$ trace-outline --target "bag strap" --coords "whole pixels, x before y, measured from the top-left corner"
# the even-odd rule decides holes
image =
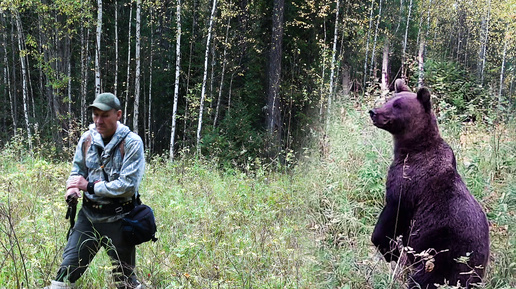
[[[83,159],[86,159],[87,152],[89,149],[92,143],[92,138],[91,133],[88,133],[85,140],[83,144]],[[125,137],[129,134],[126,134],[119,143],[118,145],[117,145],[120,151],[122,158],[123,159],[125,155]]]

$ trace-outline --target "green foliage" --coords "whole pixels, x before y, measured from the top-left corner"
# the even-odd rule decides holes
[[[474,77],[458,63],[447,61],[437,61],[430,59],[425,63],[425,82],[432,90],[432,94],[436,95],[438,103],[436,107],[444,111],[451,110],[453,115],[457,116],[462,120],[481,120],[488,116],[495,104],[494,100],[487,90],[478,85]]]
[[[239,105],[232,108],[231,113],[226,116],[217,128],[207,127],[204,136],[202,146],[203,153],[217,159],[221,165],[228,164],[231,166],[238,165],[245,165],[249,160],[253,160],[260,155],[263,148],[263,133],[256,130],[252,124],[253,120],[252,116],[246,113],[246,108]]]

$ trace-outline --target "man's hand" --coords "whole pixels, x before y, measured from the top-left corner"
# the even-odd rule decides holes
[[[67,183],[67,190],[71,188],[76,188],[83,191],[87,191],[87,188],[88,182],[83,176],[77,175],[79,176],[74,176],[70,178],[69,179]]]
[[[71,200],[81,198],[82,195],[79,189],[77,188],[68,188],[65,194],[65,201],[68,202]]]

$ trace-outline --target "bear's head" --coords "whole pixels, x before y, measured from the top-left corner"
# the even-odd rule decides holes
[[[423,134],[434,132],[436,127],[435,117],[431,110],[430,92],[425,88],[420,88],[416,94],[409,91],[403,91],[396,93],[394,97],[387,101],[383,106],[369,111],[369,113],[374,125],[391,133],[395,138],[402,139],[412,139],[417,138]]]

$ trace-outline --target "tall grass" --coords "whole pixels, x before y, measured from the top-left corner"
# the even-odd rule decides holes
[[[312,250],[311,236],[306,227],[303,192],[294,189],[292,177],[286,174],[268,173],[258,170],[249,175],[233,170],[222,171],[208,161],[182,160],[173,165],[158,159],[148,162],[145,178],[141,188],[142,200],[154,209],[158,225],[158,242],[139,245],[137,252],[137,270],[139,278],[148,288],[314,288],[315,280],[311,274]],[[0,250],[5,257],[0,262],[0,288],[41,288],[55,277],[66,240],[65,235],[69,226],[65,218],[66,207],[63,197],[65,180],[69,171],[69,163],[52,163],[42,159],[18,156],[5,149],[0,175]],[[79,288],[113,288],[110,272],[112,268],[106,254],[101,250],[86,273],[77,283]]]
[[[253,170],[219,169],[213,160],[179,159],[173,165],[158,157],[149,161],[141,188],[142,200],[154,209],[158,225],[158,242],[139,245],[137,252],[137,271],[139,279],[149,288],[403,288],[403,283],[394,277],[389,265],[370,243],[370,236],[383,205],[385,178],[392,156],[392,141],[389,134],[371,126],[367,112],[372,104],[342,106],[334,115],[326,136],[314,135],[314,145],[309,147],[296,166],[287,172],[273,172],[258,163],[252,164]],[[23,140],[14,139],[0,153],[0,257],[0,288],[41,288],[52,280],[59,266],[69,224],[65,219],[66,205],[63,199],[64,184],[70,169],[70,162],[53,162],[39,156],[30,156],[23,148]],[[456,153],[458,168],[469,188],[487,212],[490,223],[492,253],[484,288],[516,288],[516,123],[509,122],[502,125],[464,124],[457,121],[440,119],[441,133]],[[85,274],[77,283],[79,288],[113,288],[110,263],[105,253],[101,250]]]
[[[315,194],[307,194],[310,204],[311,227],[316,233],[318,261],[315,271],[321,288],[403,288],[403,282],[395,277],[390,267],[372,245],[370,239],[377,218],[383,206],[384,190],[388,167],[392,159],[392,139],[389,133],[376,128],[371,123],[367,111],[373,107],[372,103],[350,106],[353,102],[349,100],[350,105],[341,107],[340,111],[335,115],[325,143],[327,153],[320,157],[311,155],[315,160],[306,163],[304,168],[299,167],[309,181],[304,185]],[[458,169],[469,188],[486,212],[490,223],[491,257],[482,288],[516,288],[516,180],[514,176],[516,169],[516,124],[512,122],[502,124],[462,123],[454,119],[440,117],[440,129],[444,139],[452,146],[457,158]]]

